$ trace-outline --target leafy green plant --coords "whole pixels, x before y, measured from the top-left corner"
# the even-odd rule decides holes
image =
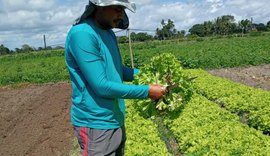
[[[178,58],[182,64],[183,67],[186,68],[190,69],[194,69],[199,67],[199,61],[195,59],[180,57]]]
[[[154,124],[151,120],[143,118],[144,117],[140,116],[138,111],[136,110],[134,101],[132,100],[126,100],[126,118],[125,123],[127,139],[125,147],[125,155],[130,156],[139,156],[143,155],[152,156],[154,155],[159,156],[169,156],[171,155],[168,151],[165,144],[161,139],[159,135],[157,125]]]
[[[158,112],[162,114],[179,109],[182,105],[188,101],[192,95],[192,83],[190,78],[183,74],[181,65],[174,55],[167,53],[165,53],[158,56],[152,58],[149,64],[147,64],[141,68],[140,72],[135,78],[135,84],[157,84],[162,85],[166,87],[167,91],[166,95],[161,99],[157,101],[153,101],[149,99],[143,100],[138,100],[137,103],[146,114],[147,117],[154,116]]]
[[[130,67],[131,69],[132,66],[131,59],[129,55],[124,55],[123,59],[123,63],[126,67]],[[143,64],[142,60],[137,57],[133,58],[134,67],[137,68],[141,67]]]
[[[197,76],[198,78],[194,83],[194,91],[204,96],[208,99],[216,103],[227,110],[240,116],[245,123],[254,128],[262,131],[267,134],[270,134],[270,114],[269,116],[270,108],[270,93],[267,91],[261,89],[257,89],[224,79],[208,74],[206,71],[200,70],[190,69],[184,71],[186,75]]]
[[[184,155],[243,155],[247,156],[252,155],[267,155],[267,153],[270,153],[270,148],[269,143],[270,139],[269,136],[263,135],[262,132],[249,127],[246,125],[239,122],[239,117],[226,110],[221,108],[214,103],[208,100],[204,97],[195,93],[194,93],[191,100],[187,103],[180,113],[174,114],[170,113],[164,117],[165,125],[169,127],[173,133],[177,140],[180,148]]]

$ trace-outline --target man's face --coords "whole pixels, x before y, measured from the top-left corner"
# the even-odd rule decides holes
[[[124,15],[124,7],[120,6],[113,5],[113,6],[100,7],[97,12],[98,18],[96,19],[99,25],[104,29],[108,29],[115,28],[122,19],[123,21]]]

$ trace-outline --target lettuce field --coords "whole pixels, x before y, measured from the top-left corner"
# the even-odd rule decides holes
[[[143,67],[141,73],[137,76],[138,82],[151,81],[148,77],[142,75],[149,73],[160,73],[159,80],[165,79],[162,75],[166,76],[168,72],[172,74],[173,83],[178,79],[179,87],[171,91],[180,95],[182,101],[176,100],[178,97],[167,98],[168,94],[164,97],[163,106],[162,112],[158,103],[154,104],[155,106],[150,114],[148,110],[149,101],[131,101],[131,106],[137,110],[129,114],[136,114],[136,111],[146,120],[143,124],[148,120],[152,120],[157,126],[165,125],[168,131],[173,134],[169,137],[174,137],[178,143],[177,153],[187,155],[267,155],[270,151],[270,140],[269,136],[270,116],[270,92],[245,86],[240,84],[234,83],[227,80],[212,76],[202,70],[195,69],[183,70],[178,67],[174,57],[169,54],[161,54],[160,56],[156,56],[148,63],[156,65],[149,68],[147,65]],[[181,106],[170,111],[165,111],[166,108],[179,105]],[[192,97],[187,99],[186,97],[191,90],[193,92]],[[192,82],[186,77],[197,77]],[[167,146],[172,146],[167,140],[165,142]],[[161,118],[161,121],[155,122],[157,118]],[[172,64],[168,64],[169,59]],[[165,59],[158,62],[161,58]],[[171,153],[176,151],[167,151]],[[137,122],[132,120],[132,123]],[[152,82],[156,81],[155,78]],[[189,84],[193,82],[193,85]],[[146,145],[142,145],[144,148]]]
[[[135,58],[135,65],[141,68],[141,72],[133,83],[139,84],[146,83],[161,83],[167,86],[176,85],[162,100],[156,103],[149,100],[126,100],[127,113],[126,120],[127,139],[125,152],[127,156],[140,156],[193,155],[223,155],[221,156],[241,155],[252,156],[250,155],[268,156],[270,152],[270,92],[265,90],[254,88],[222,78],[210,75],[206,70],[211,69],[266,64],[270,64],[270,35],[266,34],[262,36],[221,38],[217,37],[211,38],[201,38],[193,40],[154,41],[146,43],[134,43],[132,46]],[[49,51],[10,55],[0,57],[0,86],[15,85],[23,83],[37,84],[63,82],[69,82],[69,77],[65,66],[63,49],[55,51]],[[128,45],[122,44],[120,48],[122,55],[124,64],[130,66]]]

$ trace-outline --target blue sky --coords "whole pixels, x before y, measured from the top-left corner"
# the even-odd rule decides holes
[[[46,34],[47,45],[64,45],[66,34],[73,22],[83,11],[85,6],[89,0],[17,0],[0,0],[0,43],[11,49],[20,48],[24,43],[37,48],[43,46],[43,35]],[[172,19],[177,30],[188,30],[192,25],[206,21],[215,19],[216,17],[229,14],[235,16],[236,22],[242,19],[248,19],[253,18],[255,23],[262,23],[266,24],[270,19],[270,5],[268,0],[196,0],[134,0],[137,6],[136,14],[126,11],[130,19],[130,28],[148,30],[154,30],[160,26],[160,21],[163,19]]]

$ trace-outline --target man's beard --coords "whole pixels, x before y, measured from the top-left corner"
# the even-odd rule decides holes
[[[104,22],[100,24],[104,30],[106,30],[114,28],[118,26],[118,25],[121,21],[121,19],[116,19],[110,22],[106,21],[108,22]]]

